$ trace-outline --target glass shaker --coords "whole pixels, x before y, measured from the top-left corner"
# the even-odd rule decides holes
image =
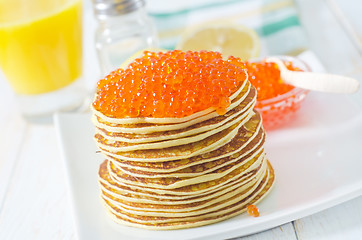
[[[147,14],[144,0],[93,0],[94,12],[99,24],[99,25],[96,31],[96,47],[102,74],[105,75],[116,69],[127,59],[138,51],[147,48],[156,48],[158,43],[155,26],[152,20]]]

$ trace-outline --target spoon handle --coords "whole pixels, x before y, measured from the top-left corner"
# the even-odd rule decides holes
[[[358,91],[360,83],[355,79],[338,75],[321,73],[305,72],[292,71],[288,70],[284,64],[280,59],[274,57],[270,57],[265,60],[268,62],[275,62],[278,66],[280,70],[281,78],[284,82],[297,87],[317,91],[335,93],[353,93]]]
[[[355,79],[347,77],[337,75],[320,73],[306,72],[301,72],[291,71],[281,71],[281,77],[283,81],[297,87],[317,91],[335,93],[353,93],[358,91],[359,87],[359,82]]]

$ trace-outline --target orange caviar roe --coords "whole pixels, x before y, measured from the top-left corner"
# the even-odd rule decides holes
[[[254,85],[258,92],[257,96],[257,100],[262,101],[260,100],[269,99],[285,93],[289,91],[295,87],[288,84],[283,83],[280,77],[280,71],[276,63],[270,62],[260,61],[262,62],[246,62],[245,65],[247,69],[249,77],[249,80],[253,86]],[[290,70],[300,71],[300,69],[293,66],[292,62],[285,62],[286,67]]]
[[[295,113],[300,107],[302,99],[304,99],[306,91],[301,90],[293,91],[296,87],[283,83],[280,77],[280,71],[278,67],[275,63],[268,63],[264,61],[259,62],[245,62],[249,77],[249,80],[256,88],[258,92],[257,97],[257,102],[255,108],[262,114],[263,120],[263,125],[266,130],[271,130],[283,125],[285,123],[289,122],[293,117]],[[284,62],[287,68],[294,71],[300,71],[302,70],[292,65],[292,62]],[[292,94],[283,95],[288,92]]]
[[[247,213],[251,216],[255,217],[259,217],[260,216],[260,212],[258,208],[254,205],[249,205],[247,208]]]
[[[184,117],[211,107],[215,108],[217,112],[221,115],[226,113],[226,108],[230,106],[230,101],[229,96],[237,90],[246,78],[243,62],[239,58],[231,57],[224,61],[222,55],[216,52],[202,51],[198,52],[174,50],[166,52],[153,52],[145,51],[142,57],[136,59],[125,69],[117,69],[98,82],[96,99],[93,103],[94,108],[107,116],[120,118],[129,117],[154,117],[158,118],[167,117]]]

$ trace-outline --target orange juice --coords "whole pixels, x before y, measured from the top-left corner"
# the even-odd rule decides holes
[[[24,95],[30,95],[46,93],[65,87],[80,78],[82,66],[82,49],[81,45],[82,41],[82,5],[80,0],[61,0],[57,1],[41,0],[31,1],[23,0],[0,0],[0,68],[16,93]]]

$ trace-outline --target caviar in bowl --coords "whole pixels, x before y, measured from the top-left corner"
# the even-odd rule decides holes
[[[250,62],[246,62],[250,82],[256,87],[258,94],[257,102],[255,107],[261,114],[263,118],[263,123],[264,127],[267,131],[277,129],[287,125],[295,119],[296,113],[299,109],[309,90],[298,88],[282,82],[280,78],[280,72],[278,66],[274,63],[268,63],[262,59]],[[289,70],[298,71],[310,71],[310,67],[301,60],[295,57],[287,56],[275,56],[283,61]]]

